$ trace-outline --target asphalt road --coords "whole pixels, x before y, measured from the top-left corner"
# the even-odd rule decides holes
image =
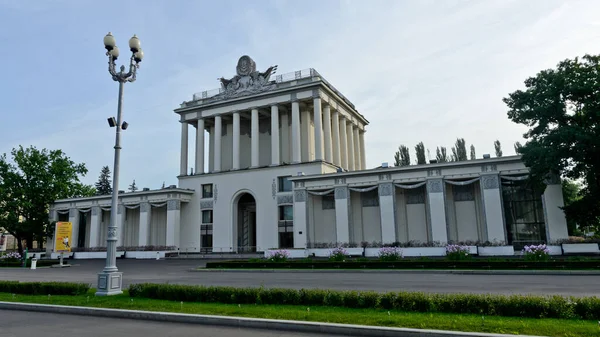
[[[600,296],[600,275],[489,275],[445,274],[421,272],[354,272],[350,273],[314,272],[194,272],[190,270],[204,265],[205,261],[193,260],[118,260],[117,265],[124,274],[124,288],[129,284],[142,282],[231,286],[241,287],[248,286],[257,286],[291,288],[321,288],[349,290],[398,291],[418,291],[438,293],[479,293],[557,295],[588,296]],[[97,279],[97,273],[101,271],[104,265],[104,260],[74,260],[71,268],[41,268],[34,270],[15,268],[0,268],[0,280],[43,281],[73,281],[90,283],[95,286]]]
[[[1,323],[0,328],[0,337],[44,336],[49,337],[81,336],[92,337],[120,336],[137,337],[237,337],[241,336],[248,337],[307,337],[311,336],[324,337],[332,335],[295,333],[269,330],[247,329],[190,324],[147,321],[143,320],[121,319],[85,316],[19,311],[0,310]]]

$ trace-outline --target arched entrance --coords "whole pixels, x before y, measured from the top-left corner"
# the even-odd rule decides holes
[[[237,244],[237,253],[250,252],[256,252],[256,202],[253,196],[249,193],[242,193],[237,199],[237,205],[235,209],[237,212],[237,217],[236,230],[237,236],[236,240]]]

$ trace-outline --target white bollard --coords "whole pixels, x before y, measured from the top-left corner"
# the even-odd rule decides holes
[[[31,265],[30,269],[33,270],[35,270],[37,265],[37,258],[32,258],[31,261]]]
[[[159,252],[157,250],[156,255],[156,260],[159,260],[160,256]]]

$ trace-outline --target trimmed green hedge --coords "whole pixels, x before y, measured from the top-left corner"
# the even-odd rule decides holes
[[[264,268],[283,269],[479,269],[512,270],[541,269],[551,270],[588,269],[600,269],[600,259],[594,260],[579,261],[557,260],[541,262],[518,260],[495,261],[493,260],[476,260],[452,261],[441,259],[433,260],[403,260],[391,262],[385,262],[376,260],[368,261],[348,261],[344,262],[322,261],[318,260],[312,261],[289,261],[285,262],[251,261],[232,261],[206,262],[206,268],[229,268],[260,269]]]
[[[466,294],[432,294],[413,292],[391,292],[387,293],[309,289],[283,289],[212,287],[145,283],[129,285],[129,293],[132,297],[191,302],[216,302],[230,304],[272,304],[358,308],[369,308],[415,312],[431,312],[541,318],[598,319],[600,315],[600,299],[595,297],[581,298],[567,298],[559,296],[548,297],[512,295],[514,296]]]
[[[38,260],[37,263],[36,267],[46,267],[58,264],[61,262],[58,260]],[[18,261],[14,262],[0,262],[0,268],[3,267],[22,267],[22,261]],[[27,259],[27,267],[28,269],[31,265],[31,259]],[[65,259],[62,264],[66,264],[68,263]]]
[[[81,295],[87,293],[90,288],[89,284],[82,283],[60,282],[30,282],[8,281],[0,281],[0,292],[7,293],[33,295]]]

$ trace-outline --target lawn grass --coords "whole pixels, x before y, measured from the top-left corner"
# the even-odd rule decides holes
[[[397,327],[497,333],[569,337],[580,336],[600,336],[600,324],[596,321],[553,319],[531,319],[508,317],[430,313],[420,313],[367,309],[353,309],[316,306],[312,307],[281,305],[243,305],[212,303],[183,303],[171,301],[136,298],[130,298],[126,290],[123,295],[107,297],[95,297],[95,289],[91,289],[87,295],[76,296],[16,295],[0,292],[0,301],[78,306],[182,313],[232,316],[289,320]]]

